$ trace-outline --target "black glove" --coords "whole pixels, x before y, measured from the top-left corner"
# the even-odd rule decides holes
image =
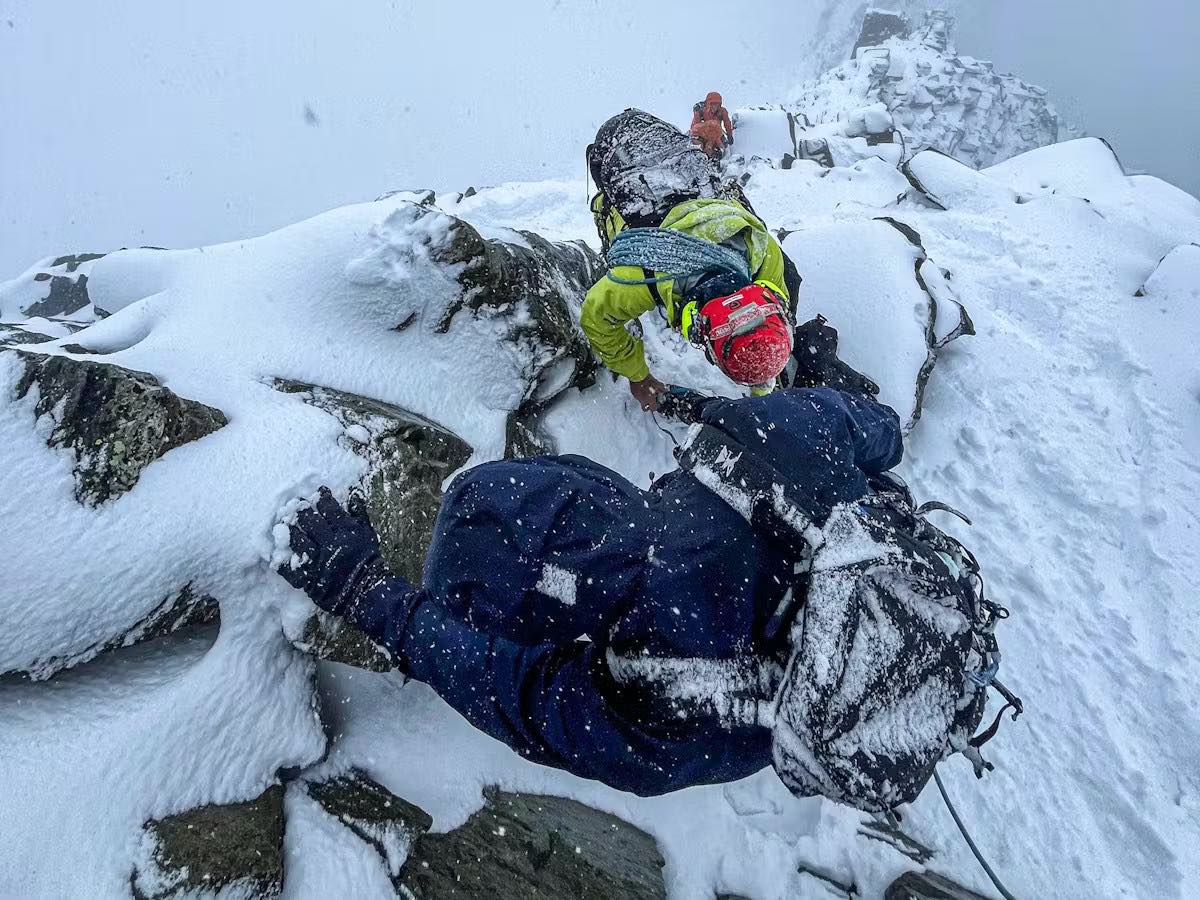
[[[674,385],[669,385],[665,394],[660,396],[658,411],[662,414],[687,424],[691,424],[701,421],[701,417],[704,407],[720,398],[709,396],[688,388]]]
[[[302,590],[322,609],[335,614],[342,614],[362,576],[382,567],[377,536],[369,520],[361,498],[351,497],[349,512],[341,506],[326,487],[320,487],[316,504],[299,510],[294,524],[290,524],[290,542],[293,558],[279,567],[278,572],[293,586]]]
[[[877,397],[879,393],[879,386],[865,375],[855,370],[837,356],[839,337],[836,329],[829,325],[823,316],[817,315],[814,319],[797,326],[794,333],[793,356],[798,364],[790,387],[829,387],[849,393]]]

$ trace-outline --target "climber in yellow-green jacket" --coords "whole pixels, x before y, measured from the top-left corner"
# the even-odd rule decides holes
[[[705,350],[711,362],[735,382],[750,386],[753,393],[768,393],[792,356],[794,293],[799,280],[777,241],[735,188],[724,187],[714,165],[678,128],[638,110],[628,110],[604,123],[588,151],[589,170],[599,189],[591,205],[610,269],[587,293],[580,322],[596,354],[610,370],[629,379],[631,392],[645,410],[654,410],[667,388],[650,373],[641,341],[625,327],[644,313],[658,308],[670,326]]]

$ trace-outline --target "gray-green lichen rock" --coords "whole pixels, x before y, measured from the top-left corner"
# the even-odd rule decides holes
[[[338,419],[345,429],[344,443],[369,461],[368,472],[360,486],[370,519],[378,535],[382,558],[392,571],[418,583],[441,501],[441,483],[471,457],[471,447],[451,432],[406,410],[344,391],[277,378],[274,386],[283,392],[295,394]],[[320,658],[377,671],[388,671],[393,667],[389,653],[353,626],[336,618],[319,614],[310,619],[299,647]]]
[[[485,790],[486,805],[459,828],[446,834],[424,834],[412,847],[402,873],[403,889],[418,900],[439,900],[451,897],[486,897],[498,900],[545,898],[648,900],[667,896],[662,874],[663,858],[651,836],[624,821],[571,800],[555,797],[509,793],[494,788]]]
[[[36,415],[52,417],[54,424],[48,444],[74,453],[75,497],[81,504],[96,506],[133,488],[145,468],[172,449],[203,437],[228,424],[222,411],[176,395],[149,374],[102,363],[21,351],[25,372],[17,383],[16,396],[20,399],[36,389]]]
[[[31,329],[13,324],[0,323],[0,345],[36,344],[52,341],[54,338]]]
[[[296,648],[319,659],[345,664],[357,668],[380,673],[391,671],[397,667],[392,654],[349,621],[317,610],[306,624],[303,636],[294,643]]]
[[[414,842],[431,828],[432,819],[425,811],[393,794],[365,773],[356,769],[323,782],[309,783],[303,785],[310,797],[360,839],[373,847],[380,856],[394,884],[399,888],[401,872]]]
[[[224,805],[210,805],[146,823],[140,857],[130,878],[132,895],[139,900],[158,900],[221,896],[222,900],[278,897],[283,885],[284,788],[275,784],[254,800]]]
[[[392,571],[418,582],[440,504],[442,482],[469,459],[473,449],[456,435],[437,424],[401,408],[344,391],[277,378],[275,384],[278,390],[295,394],[338,419],[346,429],[344,439],[349,447],[369,460],[369,472],[361,486],[372,524],[380,537],[381,555]]]
[[[884,895],[884,900],[988,900],[987,897],[962,886],[945,877],[932,872],[908,872],[901,876],[888,887]]]
[[[515,319],[504,339],[516,346],[518,357],[526,362],[528,391],[508,422],[506,457],[554,451],[548,440],[541,433],[536,420],[548,405],[570,387],[589,385],[596,369],[591,351],[571,307],[579,308],[587,291],[607,271],[601,256],[582,242],[555,243],[531,232],[521,231],[522,244],[486,239],[468,223],[456,219],[446,242],[434,256],[440,262],[463,267],[458,277],[463,291],[458,301],[446,307],[436,327],[441,331],[449,330],[454,316],[465,310],[476,313],[505,310],[522,303],[528,314]]]

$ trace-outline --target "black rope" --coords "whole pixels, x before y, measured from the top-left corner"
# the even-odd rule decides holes
[[[677,449],[680,445],[672,432],[662,426],[659,421],[657,414],[654,412],[650,412],[655,425],[660,431],[668,436]]]
[[[934,779],[946,806],[959,830],[976,858],[993,884],[1005,900],[1017,900],[1007,889],[985,859],[968,832],[951,801],[944,786],[939,772],[935,768]]]

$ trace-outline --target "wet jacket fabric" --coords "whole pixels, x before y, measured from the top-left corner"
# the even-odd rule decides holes
[[[620,284],[605,275],[586,295],[581,314],[581,325],[593,349],[608,369],[633,381],[641,381],[649,375],[642,341],[629,333],[625,325],[644,313],[659,308],[670,325],[677,328],[683,302],[680,289],[673,279],[652,285]],[[680,204],[671,209],[660,226],[717,243],[733,243],[745,247],[753,280],[765,282],[786,301],[790,299],[785,283],[783,251],[760,219],[734,199],[695,199]],[[624,223],[614,209],[603,213],[603,203],[593,202],[593,210],[610,239],[624,229]],[[650,274],[657,278],[669,273],[648,273],[634,266],[618,266],[612,270],[612,275],[627,281],[641,279]]]
[[[692,474],[677,470],[644,491],[602,466],[576,455],[485,463],[458,476],[444,496],[420,589],[392,576],[367,579],[342,612],[393,653],[406,673],[428,684],[471,723],[530,759],[642,795],[741,778],[771,764],[771,735],[754,713],[772,699],[788,651],[765,627],[789,586],[794,562]],[[703,419],[810,491],[817,508],[867,495],[867,476],[895,466],[903,452],[898,417],[888,407],[829,389],[779,391],[766,397],[711,403]]]
[[[699,103],[694,106],[691,128],[693,132],[700,123],[711,122],[717,123],[726,136],[732,136],[734,129],[728,112],[722,104],[715,112],[711,110],[708,103]]]

